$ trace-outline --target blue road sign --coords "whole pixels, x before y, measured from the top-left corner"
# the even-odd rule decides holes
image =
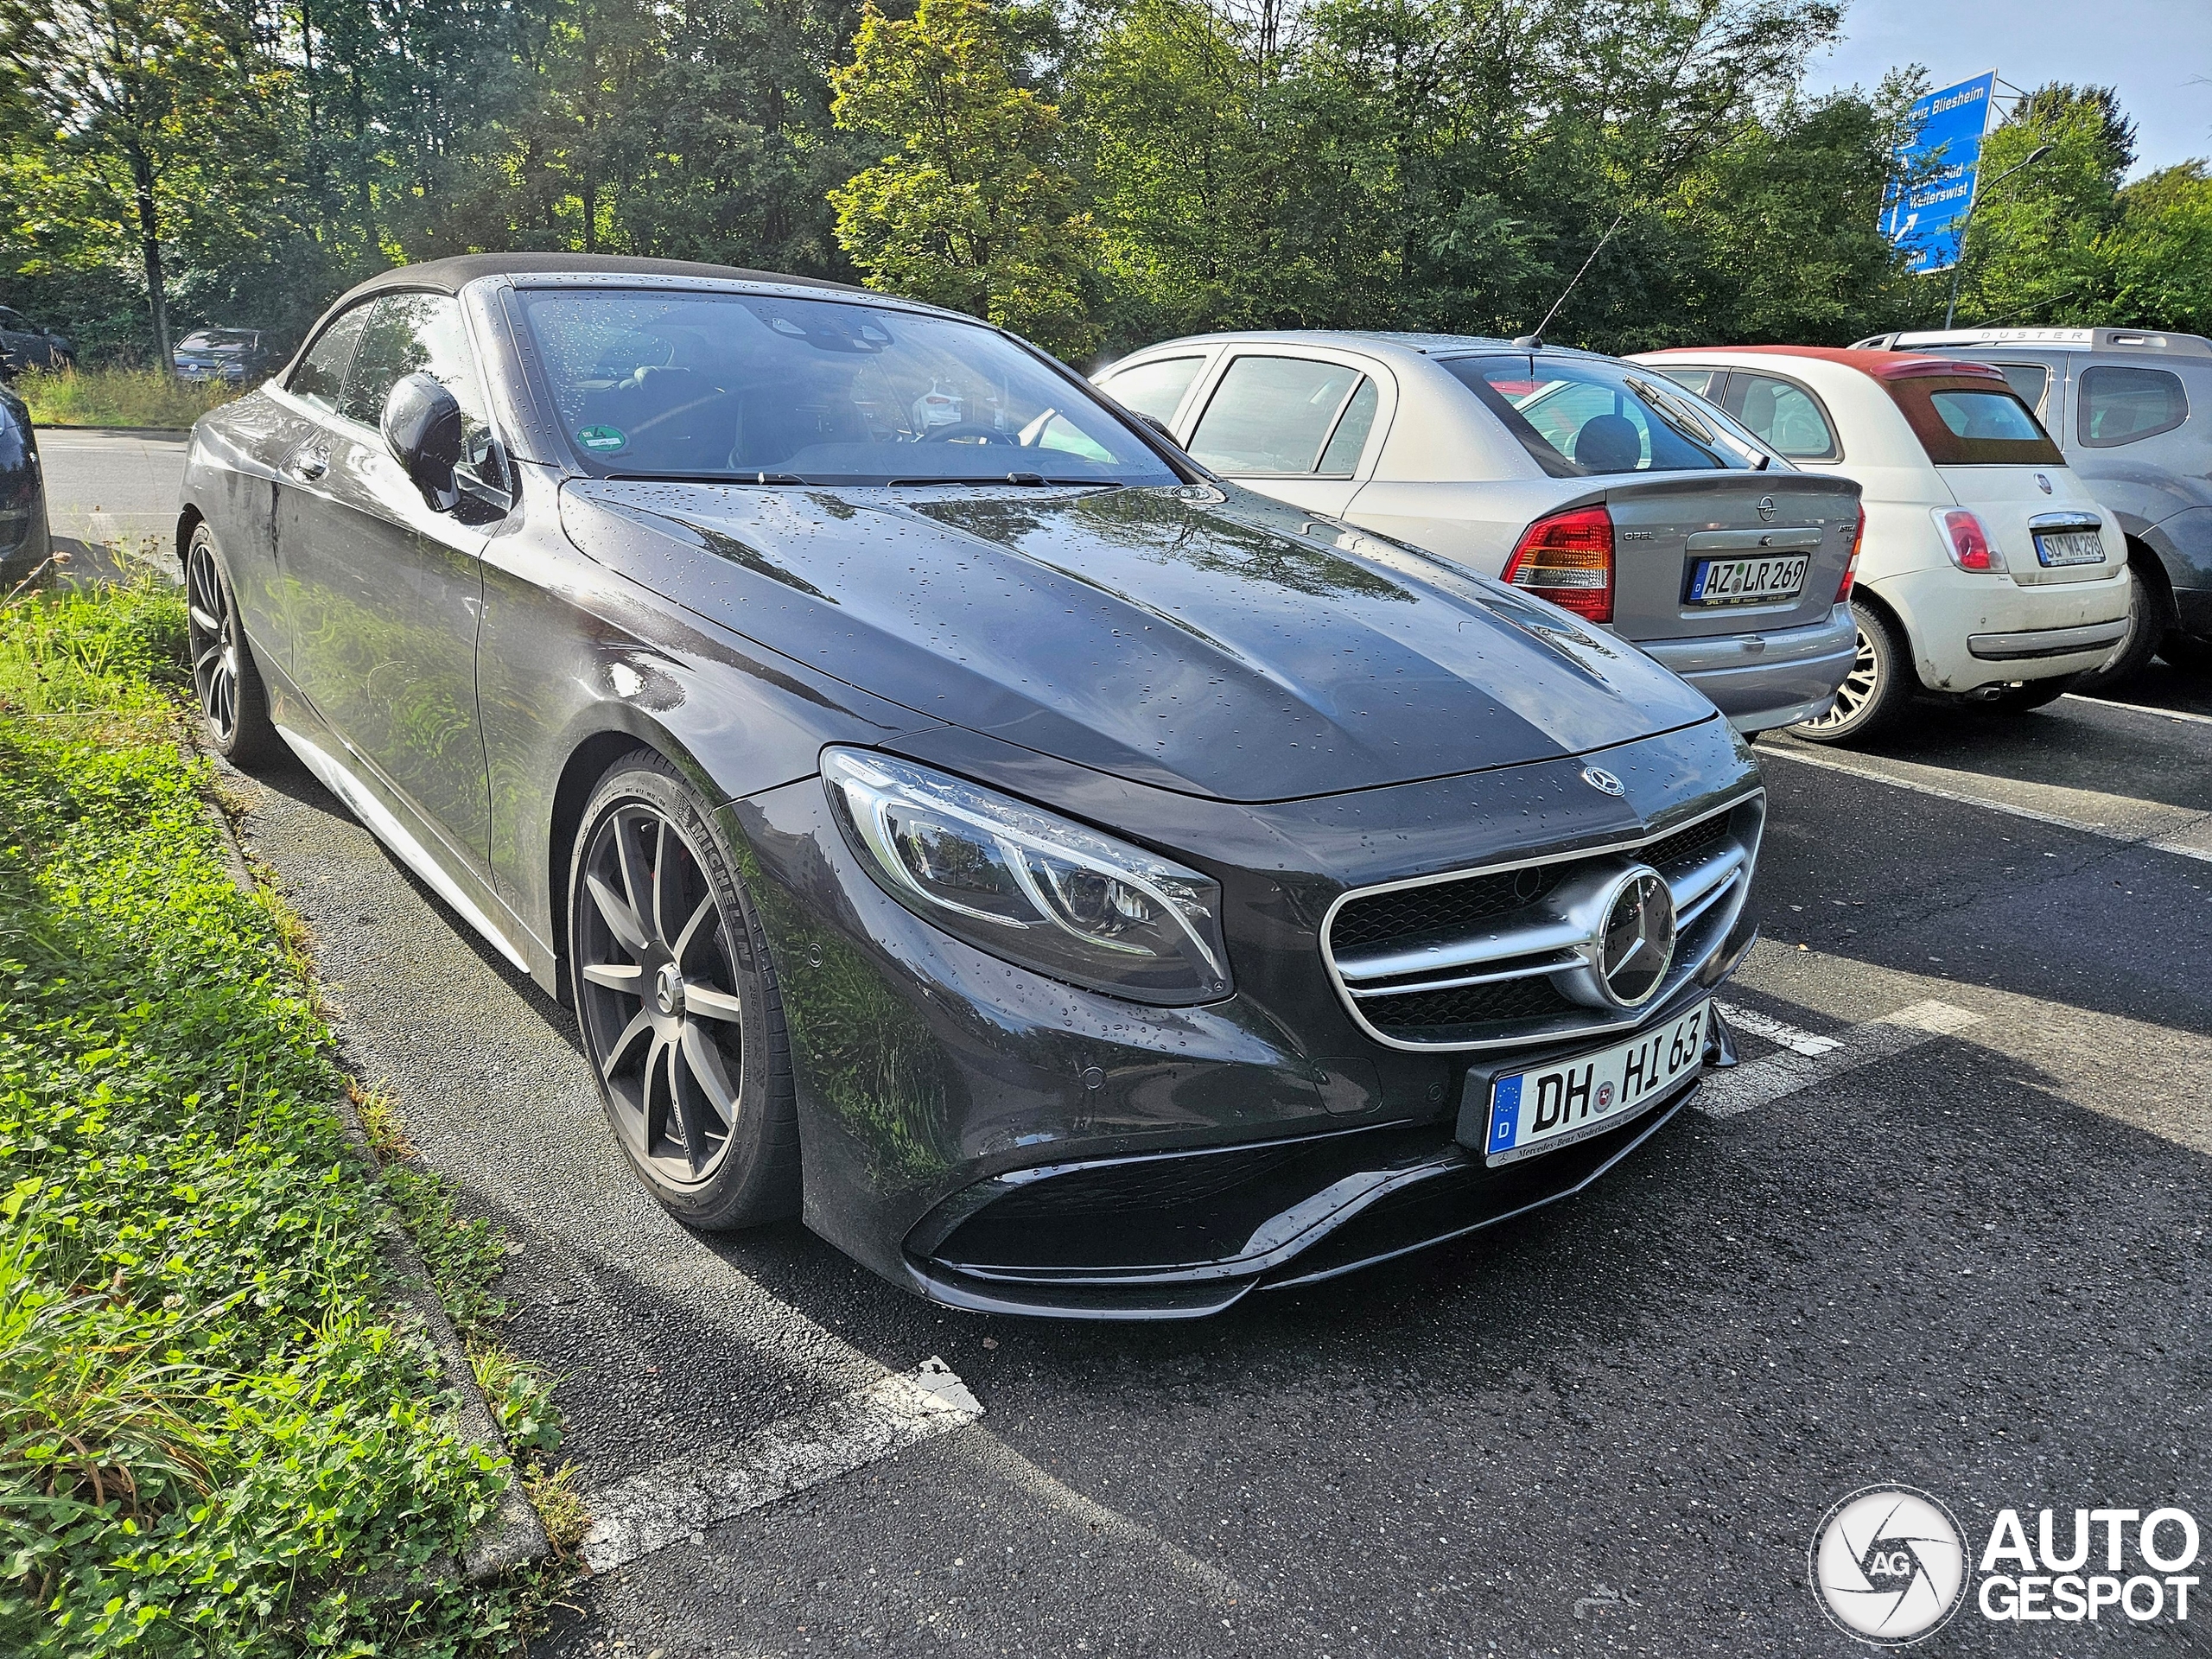
[[[1987,126],[1996,75],[1993,71],[1921,98],[1913,107],[1914,137],[1897,152],[1899,178],[1918,176],[1910,189],[1897,188],[1885,208],[1883,231],[1889,239],[1909,251],[1908,270],[1916,274],[1943,270],[1957,263],[1965,220],[1972,207],[1984,134]]]

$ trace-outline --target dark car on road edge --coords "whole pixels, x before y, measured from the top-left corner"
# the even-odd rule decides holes
[[[52,551],[42,469],[29,410],[13,391],[0,385],[0,596],[8,594],[48,563]]]
[[[680,1219],[715,1229],[791,1215],[897,1283],[969,1308],[1104,1317],[1189,1318],[1473,1230],[1580,1189],[1658,1130],[1726,1043],[1708,998],[1743,952],[1765,800],[1751,752],[1707,702],[1636,652],[1559,609],[1387,540],[1219,482],[1054,359],[974,319],[861,290],[699,264],[499,254],[396,269],[345,296],[278,379],[201,419],[193,432],[181,519],[196,680],[212,741],[244,764],[282,741],[512,964],[573,1005],[615,1137],[645,1186]]]

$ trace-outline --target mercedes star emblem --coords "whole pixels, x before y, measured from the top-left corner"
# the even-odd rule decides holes
[[[1582,779],[1594,789],[1611,796],[1620,797],[1624,795],[1625,786],[1617,776],[1601,768],[1588,766],[1581,772]]]

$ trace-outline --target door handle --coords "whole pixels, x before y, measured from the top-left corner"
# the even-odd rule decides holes
[[[284,468],[288,474],[303,482],[317,481],[327,473],[329,462],[327,454],[321,452],[296,452],[286,461]]]

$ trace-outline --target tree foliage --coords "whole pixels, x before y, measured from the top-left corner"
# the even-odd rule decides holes
[[[1088,214],[1077,210],[1077,181],[1058,162],[1062,125],[1058,109],[1017,82],[1020,16],[977,0],[922,0],[912,21],[891,19],[869,0],[855,37],[854,60],[833,74],[833,115],[838,127],[899,141],[899,148],[830,194],[839,243],[874,286],[970,312],[1073,355],[1097,340],[1079,289],[1097,238]]]
[[[1907,277],[1876,228],[1920,73],[1815,99],[1800,91],[1805,63],[1838,38],[1840,0],[1,0],[0,295],[101,350],[156,353],[149,246],[178,316],[298,334],[348,283],[390,264],[470,249],[554,248],[663,255],[869,282],[992,317],[1074,358],[1192,330],[1270,325],[1528,331],[1615,350],[1699,340],[1829,340],[1941,321],[1951,277]],[[2212,327],[2211,177],[2194,162],[2126,185],[2134,130],[2111,89],[2048,86],[1990,137],[1985,181],[2047,142],[2052,155],[1983,194],[1959,274],[1961,319]],[[154,234],[146,237],[137,156],[150,166]]]

